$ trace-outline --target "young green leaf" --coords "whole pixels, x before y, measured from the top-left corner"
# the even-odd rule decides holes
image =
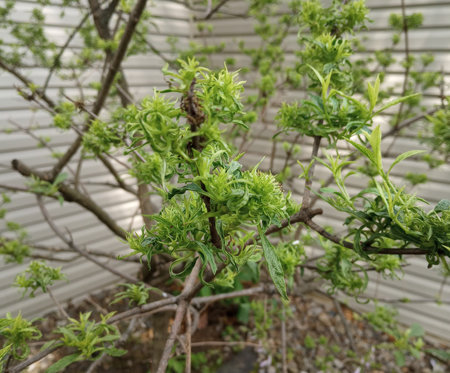
[[[375,165],[377,166],[377,169],[381,175],[383,170],[382,166],[381,145],[381,133],[380,126],[377,126],[372,132],[370,136],[367,136],[370,144],[371,145],[373,154],[376,161]]]
[[[377,162],[376,157],[372,151],[370,150],[365,146],[355,142],[351,140],[346,140],[351,144],[357,149],[369,160],[375,165],[377,165]]]
[[[375,82],[374,87],[369,81],[368,84],[368,93],[370,105],[370,112],[372,112],[377,102],[379,93],[380,82],[379,75],[378,75]]]
[[[401,154],[396,158],[390,167],[387,173],[388,176],[395,165],[396,165],[400,162],[409,157],[426,152],[423,150],[410,150],[412,151],[408,151]]]
[[[75,354],[68,355],[59,360],[48,368],[45,373],[56,373],[61,371],[65,369],[66,367],[75,362],[80,358],[80,354],[77,353]]]
[[[417,93],[415,94],[410,95],[403,97],[401,97],[392,101],[391,101],[382,107],[374,113],[374,117],[375,116],[379,114],[390,107],[391,107],[409,99],[417,96],[421,94]]]
[[[175,195],[179,194],[183,194],[187,191],[194,191],[200,194],[206,194],[206,193],[201,187],[194,183],[190,183],[180,188],[173,188],[168,195],[168,199],[172,199]]]
[[[262,228],[258,224],[258,232],[260,236],[262,246],[264,255],[270,275],[273,281],[275,286],[279,292],[283,300],[289,301],[286,290],[286,286],[284,278],[284,273],[281,264],[273,246],[267,238]]]
[[[124,355],[128,352],[127,350],[114,348],[110,348],[106,350],[106,352],[107,354],[113,357],[119,357]]]
[[[307,66],[312,69],[314,73],[317,77],[323,87],[325,84],[325,82],[322,76],[313,66],[309,65]]]

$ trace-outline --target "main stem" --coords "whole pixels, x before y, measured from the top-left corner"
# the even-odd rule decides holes
[[[192,271],[186,280],[184,289],[180,296],[179,300],[180,299],[172,326],[170,334],[167,340],[158,366],[157,373],[162,373],[166,372],[167,365],[177,336],[180,329],[187,310],[196,290],[195,285],[198,276],[201,268],[201,261],[198,257],[196,263]]]

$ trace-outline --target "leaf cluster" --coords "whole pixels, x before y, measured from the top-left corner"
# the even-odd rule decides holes
[[[367,158],[376,170],[376,177],[372,178],[373,187],[365,189],[354,196],[350,196],[346,189],[344,180],[354,172],[350,172],[343,178],[341,171],[343,166],[349,163],[329,156],[329,164],[321,161],[333,174],[339,190],[331,188],[323,188],[322,191],[333,197],[320,196],[337,209],[350,214],[344,223],[348,225],[358,223],[354,228],[350,229],[350,234],[354,240],[355,250],[362,256],[367,258],[364,248],[368,246],[379,247],[385,247],[386,243],[393,244],[388,239],[398,242],[401,247],[412,245],[428,250],[426,257],[430,266],[442,263],[444,268],[448,268],[444,256],[449,256],[450,225],[448,201],[444,200],[427,213],[419,204],[428,202],[405,192],[403,188],[399,188],[392,183],[389,176],[393,168],[397,164],[408,157],[421,153],[421,151],[409,151],[398,156],[387,172],[383,170],[381,151],[381,133],[378,126],[371,134],[364,133],[371,150],[365,145],[347,139],[363,156]],[[357,208],[357,199],[363,204],[363,209]]]
[[[61,268],[53,268],[49,266],[43,261],[32,261],[29,265],[27,269],[22,273],[17,275],[15,281],[14,286],[16,286],[24,289],[23,294],[24,296],[29,290],[30,292],[29,297],[34,297],[36,290],[41,289],[45,293],[47,292],[48,288],[53,285],[55,281],[67,279],[65,275],[61,273]]]
[[[430,145],[433,150],[443,157],[444,161],[448,159],[450,155],[450,111],[448,105],[443,109],[439,110],[434,114],[426,117],[429,123],[431,128],[426,131],[422,136],[422,140],[426,143]]]
[[[215,274],[218,261],[230,264],[234,267],[224,272],[219,282],[230,282],[236,275],[239,267],[259,256],[256,246],[245,246],[248,226],[257,227],[263,233],[270,224],[279,224],[297,210],[289,195],[285,196],[273,175],[259,171],[257,167],[244,171],[237,158],[231,158],[231,149],[223,140],[218,125],[224,123],[243,126],[243,106],[241,102],[242,82],[236,82],[237,74],[229,72],[226,68],[214,73],[199,66],[196,60],[181,62],[182,68],[176,73],[166,71],[171,87],[167,92],[182,94],[180,108],[175,108],[175,102],[158,93],[151,99],[144,101],[141,109],[133,107],[128,110],[129,127],[136,140],[129,146],[134,151],[140,151],[148,145],[154,153],[145,157],[147,161],[154,160],[154,164],[140,166],[147,180],[159,181],[160,191],[166,201],[160,213],[150,217],[156,222],[151,228],[143,228],[141,235],[129,235],[128,240],[133,251],[150,259],[155,253],[166,253],[175,258],[169,270],[172,276],[183,277],[190,272],[197,260],[202,260],[201,280],[208,265]],[[270,273],[280,291],[286,297],[282,267],[272,245],[263,239],[262,246]],[[168,182],[171,177],[177,178],[178,186],[173,186]],[[186,125],[181,121],[186,118]]]
[[[378,349],[385,349],[392,350],[397,364],[401,368],[405,363],[405,359],[408,354],[412,355],[414,358],[419,359],[424,345],[424,342],[422,338],[425,334],[423,329],[419,324],[415,323],[405,330],[401,330],[395,318],[397,317],[398,312],[394,309],[376,304],[375,306],[375,310],[362,315],[376,330],[386,333],[392,337],[393,341],[388,343],[384,343],[374,346]]]
[[[30,352],[30,349],[27,341],[40,339],[42,335],[40,331],[36,327],[32,326],[33,321],[30,321],[23,319],[20,313],[15,317],[12,317],[10,313],[7,313],[5,318],[0,318],[0,334],[4,339],[3,350],[3,358],[11,354],[16,359],[25,359]],[[0,356],[0,363],[2,362],[2,358]]]
[[[303,1],[299,15],[302,25],[310,31],[314,38],[324,33],[336,34],[340,36],[346,33],[353,33],[366,28],[365,23],[367,19],[368,10],[363,0],[346,2],[344,3],[338,0],[333,0],[330,6],[324,7],[320,0]]]
[[[119,285],[125,287],[125,290],[115,294],[115,298],[111,304],[117,303],[124,299],[128,299],[128,302],[131,307],[134,304],[141,305],[146,304],[149,297],[150,290],[156,290],[155,288],[147,287],[144,283],[138,284],[133,284],[125,283]]]
[[[69,365],[77,361],[88,360],[96,360],[103,354],[107,354],[114,357],[121,356],[126,353],[126,350],[118,349],[114,347],[114,342],[120,338],[120,333],[116,327],[107,323],[108,319],[112,317],[114,313],[110,313],[105,316],[101,315],[101,321],[97,322],[90,320],[91,312],[80,313],[79,320],[73,318],[69,318],[70,323],[57,329],[57,333],[62,335],[60,340],[65,346],[75,348],[76,352],[63,358],[51,366],[47,372],[54,373],[61,371]]]
[[[68,174],[64,172],[60,174],[51,182],[43,180],[36,176],[32,175],[28,181],[27,180],[27,185],[30,191],[38,195],[55,196],[60,202],[62,204],[64,200],[62,196],[59,193],[59,186],[68,178]]]
[[[14,238],[10,238],[0,236],[0,255],[3,255],[4,263],[16,263],[21,264],[25,258],[29,256],[31,251],[29,246],[25,242],[27,236],[27,232],[20,224],[10,221],[5,221],[5,225],[10,232],[14,233]],[[12,201],[6,193],[1,193],[2,199],[0,203],[0,220],[4,220],[7,213],[7,209],[3,207]]]

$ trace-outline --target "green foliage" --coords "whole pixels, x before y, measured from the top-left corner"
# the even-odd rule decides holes
[[[167,157],[163,157],[158,153],[150,154],[146,153],[142,155],[145,162],[136,161],[133,168],[130,170],[130,174],[135,177],[140,183],[147,184],[152,184],[163,188],[169,180],[175,175],[176,171],[173,156],[169,155]]]
[[[265,232],[258,226],[258,232],[259,232],[264,255],[266,261],[270,275],[275,285],[281,296],[284,301],[288,301],[285,282],[283,269],[273,246],[267,238],[266,239]]]
[[[395,63],[396,60],[392,57],[392,53],[385,51],[376,51],[375,54],[376,61],[383,67],[388,67],[394,63]]]
[[[36,290],[41,289],[45,293],[47,292],[48,288],[53,285],[55,281],[66,279],[65,275],[61,273],[61,268],[53,268],[47,265],[42,261],[32,261],[27,269],[22,273],[16,276],[14,286],[16,286],[24,289],[23,296],[29,291],[30,291],[29,297],[34,297]]]
[[[108,324],[108,320],[114,315],[110,313],[105,316],[101,315],[101,321],[97,322],[90,320],[91,312],[86,313],[80,313],[79,320],[73,318],[69,318],[70,323],[57,329],[57,333],[62,335],[60,340],[64,345],[76,349],[75,353],[67,356],[59,361],[49,368],[49,372],[56,372],[60,371],[73,362],[85,360],[95,360],[105,353],[111,356],[120,356],[126,353],[126,350],[118,349],[112,344],[120,338],[120,334],[118,330],[115,326]]]
[[[316,265],[320,275],[330,282],[329,294],[333,294],[338,290],[342,290],[351,295],[356,297],[362,294],[366,288],[368,283],[368,275],[363,269],[361,265],[357,263],[359,258],[357,254],[340,246],[334,245],[325,249],[326,251],[324,258],[317,261]],[[355,268],[361,271],[354,271]]]
[[[200,371],[203,373],[215,373],[219,368],[222,364],[223,357],[219,350],[212,349],[207,349],[209,351],[192,353],[191,356],[191,366],[193,371]],[[172,373],[183,373],[185,370],[185,363],[186,355],[178,355],[170,359],[168,363],[167,372]]]
[[[111,304],[117,303],[124,299],[128,299],[128,303],[131,307],[134,304],[140,306],[146,303],[149,297],[149,291],[156,289],[148,287],[144,283],[139,284],[129,284],[125,283],[119,285],[125,287],[125,290],[115,294],[115,299]]]
[[[403,188],[396,187],[389,178],[389,174],[396,164],[409,157],[419,154],[421,151],[409,151],[398,156],[386,173],[383,169],[381,151],[381,133],[378,126],[370,135],[364,132],[367,142],[371,145],[371,150],[366,146],[347,139],[354,146],[363,154],[377,170],[377,175],[381,180],[373,178],[374,188],[368,188],[351,197],[345,187],[344,182],[346,177],[350,176],[353,172],[349,173],[343,179],[340,171],[345,163],[339,162],[339,158],[333,159],[329,157],[330,164],[321,161],[333,174],[340,191],[324,187],[321,191],[333,195],[333,197],[320,196],[337,209],[350,215],[345,222],[346,226],[356,222],[360,223],[356,228],[350,229],[350,233],[353,237],[356,251],[365,258],[364,246],[386,247],[386,239],[397,241],[401,247],[411,244],[428,250],[426,257],[430,267],[441,262],[446,267],[445,256],[449,255],[448,249],[450,226],[447,207],[434,209],[427,213],[418,203],[427,203],[424,200],[406,193]],[[357,209],[355,204],[358,199],[365,205],[363,210]],[[393,241],[388,241],[391,245]]]
[[[31,251],[29,246],[25,242],[27,237],[27,233],[20,224],[9,221],[5,221],[5,225],[9,231],[14,233],[14,238],[10,238],[0,236],[0,255],[3,255],[4,263],[16,263],[21,264],[25,258],[29,256]],[[0,203],[0,220],[4,219],[7,213],[7,209],[2,207],[10,203],[11,201],[10,197],[5,193],[1,193],[2,199]]]
[[[291,282],[295,273],[296,268],[300,266],[305,261],[306,257],[305,251],[302,245],[299,240],[296,240],[291,242],[285,242],[281,241],[277,244],[276,248],[276,252],[283,269],[284,272],[290,283]]]
[[[255,327],[254,333],[259,340],[265,339],[269,330],[273,324],[273,316],[279,312],[279,307],[274,303],[268,303],[261,301],[253,300],[255,301],[251,301],[250,306],[253,318],[253,322]]]
[[[428,121],[431,125],[431,131],[423,135],[423,140],[432,147],[433,150],[444,157],[444,159],[448,159],[450,152],[450,111],[447,106],[446,108],[441,110],[437,111],[434,115],[426,117]]]
[[[131,107],[125,117],[129,122],[129,132],[135,139],[132,146],[137,145],[136,148],[149,144],[156,153],[165,154],[171,152],[176,154],[184,145],[175,143],[182,135],[182,129],[178,127],[177,122],[180,116],[180,110],[175,108],[175,102],[170,100],[155,92],[154,97],[145,99],[141,102],[142,110],[138,112],[135,107]],[[142,135],[145,139],[145,142],[141,139]]]
[[[11,353],[14,359],[22,359],[26,358],[30,351],[28,344],[28,341],[33,340],[37,340],[41,338],[42,334],[36,327],[32,326],[33,321],[28,321],[22,318],[20,313],[15,317],[13,318],[10,313],[7,313],[5,318],[0,318],[0,335],[4,339],[3,350],[4,357]]]
[[[358,298],[367,287],[369,269],[392,279],[400,277],[403,262],[398,255],[377,255],[377,250],[418,248],[426,251],[429,266],[441,263],[446,274],[450,273],[446,258],[450,256],[450,203],[445,199],[430,209],[422,206],[427,203],[394,183],[390,175],[393,168],[404,159],[421,153],[413,150],[399,155],[387,170],[383,165],[380,127],[372,126],[378,115],[400,103],[391,120],[394,131],[422,110],[419,92],[438,86],[442,74],[429,70],[434,58],[426,54],[418,58],[408,54],[397,63],[407,71],[400,98],[390,100],[397,87],[387,85],[384,79],[387,69],[396,62],[390,48],[360,60],[353,58],[354,52],[364,50],[354,33],[366,29],[368,11],[363,0],[323,2],[319,0],[292,0],[287,3],[290,12],[280,15],[281,0],[251,0],[248,12],[254,21],[254,31],[261,41],[251,47],[239,42],[240,50],[250,58],[256,94],[244,96],[244,81],[226,67],[215,71],[201,66],[210,54],[224,49],[224,45],[203,45],[193,43],[172,62],[146,39],[151,26],[156,27],[146,11],[132,38],[126,57],[151,51],[169,63],[162,71],[170,87],[125,108],[123,72],[117,72],[106,102],[114,107],[120,95],[123,107],[105,115],[110,107],[103,107],[100,118],[88,120],[89,99],[94,99],[103,86],[99,81],[89,84],[96,93],[78,102],[62,100],[63,91],[54,109],[53,125],[62,130],[84,131],[82,156],[95,157],[114,152],[122,152],[130,165],[129,174],[162,198],[162,210],[147,217],[153,222],[139,231],[126,234],[132,255],[138,255],[150,264],[154,255],[162,254],[171,260],[169,272],[172,277],[184,279],[199,261],[201,265],[199,279],[205,286],[202,294],[224,291],[223,287],[243,288],[243,281],[259,281],[259,272],[263,263],[283,301],[287,301],[296,271],[315,270],[328,284],[330,294],[339,290]],[[325,255],[316,261],[316,267],[305,265],[309,232],[293,242],[290,225],[280,232],[281,241],[275,246],[266,235],[268,229],[290,219],[300,208],[280,184],[293,185],[295,158],[300,155],[300,148],[285,142],[282,146],[288,158],[279,175],[262,171],[258,165],[246,170],[239,161],[242,156],[225,140],[224,131],[229,128],[230,137],[237,136],[260,116],[264,122],[268,106],[279,89],[307,90],[307,98],[290,103],[283,103],[275,118],[283,134],[296,133],[295,142],[307,136],[326,142],[327,150],[307,162],[300,177],[312,182],[314,166],[319,163],[333,174],[335,186],[323,188],[316,194],[331,206],[346,214],[343,223],[349,229],[341,241],[318,238]],[[88,17],[77,27],[83,44],[69,60],[44,34],[46,0],[35,2],[29,23],[19,23],[9,20],[15,2],[7,0],[0,8],[0,26],[10,32],[14,41],[0,51],[0,58],[9,65],[20,67],[27,61],[52,70],[59,79],[84,82],[83,72],[100,65],[109,66],[126,31],[125,25],[135,2],[127,0],[119,1],[113,25],[107,14],[108,6],[99,10],[110,35],[99,35],[97,22]],[[51,373],[61,371],[74,362],[96,359],[103,354],[118,356],[126,352],[114,347],[120,332],[108,322],[112,314],[105,315],[100,322],[90,321],[91,313],[86,313],[57,330],[62,336],[59,342],[73,350],[47,370]],[[391,312],[377,308],[373,314],[366,317],[379,330],[394,333],[393,350],[400,366],[406,354],[419,355],[422,345],[420,328],[416,326],[401,332],[394,323]],[[448,107],[444,107],[426,119],[431,125],[421,136],[431,146],[433,152],[423,157],[433,167],[447,160],[450,148]],[[38,331],[19,317],[3,319],[0,330],[10,330],[0,356],[22,358],[29,352],[25,340],[38,337]],[[53,269],[40,262],[32,262],[27,270],[16,278],[16,285],[33,295],[38,288],[45,292],[57,280],[64,278],[59,269]],[[257,337],[263,338],[280,312],[280,302],[240,302],[240,320],[248,320],[251,309]],[[8,261],[22,262],[30,253],[24,230],[12,221],[6,226],[17,234],[15,239],[0,238],[0,251]],[[61,172],[52,183],[32,177],[26,185],[31,193],[63,199],[58,191],[71,181]],[[423,15],[415,13],[407,16],[391,15],[388,22],[394,30],[393,46],[399,43],[407,32],[421,26]],[[150,289],[143,284],[123,284],[124,290],[117,293],[113,303],[127,299],[129,306],[147,304]],[[370,178],[369,187],[354,194],[347,189],[349,178],[362,173]],[[19,93],[31,102],[43,97],[45,88],[30,82]],[[285,59],[285,42],[294,30],[298,31],[298,48],[293,59]],[[327,345],[327,338],[307,335],[303,343],[308,350]],[[316,358],[316,367],[324,371],[330,368],[333,350],[325,356]],[[170,360],[169,370],[182,372],[185,358],[180,355]],[[193,365],[203,369],[209,355],[192,354]],[[425,175],[409,174],[406,178],[414,185],[427,181]],[[344,144],[353,146],[352,160],[342,155]],[[197,23],[199,33],[211,33],[212,25]],[[169,37],[167,41],[174,53],[178,53],[176,37]],[[353,159],[361,156],[365,165],[355,171]],[[62,12],[67,5],[80,5],[79,0],[63,0]],[[309,213],[312,207],[306,199],[301,213]],[[37,140],[41,146],[48,145],[49,139],[42,137]],[[206,273],[216,275],[211,283],[206,282]],[[236,64],[233,58],[227,57],[227,65]],[[4,218],[7,209],[1,208],[0,217]],[[57,159],[61,154],[55,150],[52,154]]]
[[[334,75],[334,69],[324,78],[314,67],[310,66],[310,68],[319,82],[321,94],[320,96],[310,95],[311,99],[302,101],[301,103],[287,104],[283,103],[281,108],[277,115],[278,125],[286,131],[291,130],[298,131],[301,135],[325,137],[334,143],[336,140],[350,137],[354,134],[359,132],[363,129],[367,129],[372,123],[372,118],[392,106],[409,99],[415,95],[404,97],[391,101],[375,111],[375,107],[378,101],[380,81],[378,76],[373,85],[369,82],[367,86],[368,106],[364,105],[361,101],[342,92],[333,88],[332,76]]]
[[[408,329],[404,330],[400,329],[395,318],[397,315],[397,311],[391,308],[375,305],[375,310],[361,316],[369,321],[374,328],[389,335],[393,338],[393,342],[379,344],[375,348],[382,349],[392,350],[397,364],[401,368],[405,363],[405,358],[408,353],[417,359],[420,358],[424,343],[422,338],[424,335],[424,330],[419,324],[412,324]]]
[[[117,146],[121,144],[121,140],[115,129],[116,128],[111,128],[108,124],[99,120],[95,120],[90,123],[89,129],[83,137],[83,146],[85,150],[89,153],[93,153],[94,155],[98,155],[104,153],[108,153],[112,147]]]
[[[61,102],[56,109],[57,113],[53,117],[53,122],[54,126],[64,130],[68,130],[72,125],[73,119],[72,119],[76,112],[76,106],[71,102]]]
[[[447,363],[450,362],[450,352],[447,348],[447,350],[435,349],[426,349],[425,352],[441,360],[442,361]]]
[[[391,14],[389,18],[389,23],[391,27],[398,30],[403,30],[406,26],[409,30],[418,28],[422,25],[423,21],[423,15],[420,13],[413,13],[409,15],[407,15],[404,20],[402,15],[395,14]]]
[[[415,186],[416,185],[425,183],[429,180],[428,179],[427,175],[422,173],[422,174],[410,172],[409,172],[405,175],[405,179],[409,181],[411,184]]]
[[[10,240],[0,236],[0,254],[4,256],[5,263],[16,263],[21,264],[25,258],[30,255],[30,247],[19,239]]]
[[[281,190],[280,186],[273,175],[259,171],[257,167],[244,172],[237,158],[231,159],[231,150],[221,137],[220,124],[246,125],[243,121],[243,108],[240,98],[243,82],[236,82],[237,74],[231,73],[225,68],[215,73],[199,66],[196,60],[180,61],[181,69],[176,73],[165,71],[171,82],[171,87],[168,91],[182,94],[181,109],[175,108],[175,102],[167,99],[160,93],[156,93],[152,99],[144,100],[141,110],[131,107],[127,112],[128,127],[136,139],[130,146],[130,151],[139,151],[148,145],[154,153],[150,156],[143,156],[153,164],[140,166],[144,173],[141,177],[156,184],[166,201],[160,213],[151,217],[156,222],[150,229],[143,229],[141,235],[130,235],[128,239],[132,250],[147,258],[149,263],[152,255],[162,253],[171,255],[174,259],[170,271],[172,276],[183,277],[191,271],[197,259],[196,254],[202,262],[201,280],[208,265],[214,273],[218,262],[232,263],[233,267],[223,272],[217,281],[222,284],[233,283],[239,268],[258,257],[258,248],[251,245],[241,249],[245,241],[241,235],[247,226],[256,226],[265,231],[270,224],[278,224],[296,211],[297,207]],[[283,271],[271,244],[263,240],[263,251],[271,274],[280,291],[285,297]],[[210,218],[215,218],[215,228],[220,240],[220,245],[212,240]],[[178,187],[172,187],[168,182],[172,176],[178,177]],[[177,274],[172,270],[181,262],[185,267]],[[233,244],[225,248],[225,241]],[[187,124],[183,124],[182,118],[187,118]]]
[[[7,356],[8,356],[11,349],[11,344],[10,344],[0,349],[0,369],[3,369],[4,367],[4,361],[5,361]]]
[[[67,173],[60,173],[54,180],[52,183],[41,179],[33,175],[32,174],[27,184],[29,190],[34,193],[40,195],[51,196],[55,196],[62,205],[64,201],[64,199],[58,192],[60,184],[61,184],[67,179],[68,175]]]

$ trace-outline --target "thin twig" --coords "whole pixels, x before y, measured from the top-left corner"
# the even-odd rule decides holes
[[[160,360],[157,371],[156,373],[162,373],[166,372],[168,361],[172,352],[172,349],[180,328],[186,312],[189,306],[191,300],[194,294],[195,288],[195,283],[199,274],[201,267],[201,260],[197,258],[195,265],[188,277],[187,277],[184,289],[180,295],[180,302],[178,305],[173,324],[172,323],[171,331],[168,337],[162,354]]]
[[[120,187],[124,190],[136,196],[137,195],[137,191],[133,188],[125,183],[117,171],[108,159],[106,159],[101,153],[98,157],[107,169],[108,169],[115,179]]]
[[[334,297],[332,297],[335,307],[338,312],[340,318],[345,330],[347,336],[349,340],[350,346],[353,351],[356,352],[356,347],[350,327],[344,314],[343,313],[341,305],[339,301]]]
[[[282,363],[282,369],[283,373],[287,373],[287,366],[286,345],[286,316],[285,307],[282,308],[281,325],[281,341],[282,347],[281,345]]]
[[[75,260],[81,256],[79,255],[75,255],[69,258],[65,259],[60,258],[49,255],[51,256],[49,256],[37,254],[31,254],[30,253],[29,258],[36,259],[51,261],[67,263],[73,262]],[[1,243],[0,245],[1,247]]]
[[[227,293],[225,293],[209,296],[197,297],[192,299],[192,304],[197,305],[197,306],[203,304],[211,303],[227,299],[253,295],[264,292],[264,291],[269,289],[263,285],[258,286],[242,290],[235,291]]]
[[[185,373],[191,373],[191,346],[192,326],[192,322],[191,313],[189,309],[188,309],[186,313],[186,323],[185,344],[186,356],[185,369]]]
[[[138,318],[133,318],[130,322],[126,330],[121,336],[114,344],[115,347],[120,344],[126,341],[129,337],[133,330],[134,330],[137,319]],[[86,373],[93,373],[101,364],[106,358],[108,355],[104,352],[101,357],[92,363],[87,370]]]
[[[42,200],[42,196],[36,196],[38,203],[39,207],[44,218],[50,227],[57,236],[72,249],[79,254],[100,267],[130,282],[136,284],[141,282],[139,280],[108,265],[102,262],[96,258],[89,254],[84,250],[79,247],[74,243],[72,239],[68,239],[64,233],[56,226],[49,214]]]
[[[5,189],[14,192],[20,192],[31,193],[35,193],[35,192],[30,190],[30,189],[24,187],[20,187],[4,184],[0,184],[0,189]]]
[[[80,22],[73,30],[64,44],[61,48],[59,53],[58,54],[54,59],[53,65],[50,69],[42,89],[42,93],[46,91],[49,84],[51,78],[55,70],[58,66],[60,62],[60,60],[64,52],[68,47],[71,42],[76,35],[84,24],[88,19],[90,15],[90,12],[87,12],[84,16]]]
[[[13,75],[19,80],[27,87],[35,86],[33,82],[22,74],[15,68],[10,66],[4,62],[4,60],[0,58],[0,68],[1,68],[7,71]],[[53,100],[48,97],[41,89],[36,89],[31,96],[33,97],[36,95],[40,98],[47,104],[49,108],[54,108],[55,106]],[[28,95],[27,99],[31,99],[32,98]]]
[[[407,89],[407,85],[409,77],[411,64],[410,63],[410,55],[409,40],[408,27],[406,15],[406,11],[405,0],[401,0],[401,6],[403,26],[404,39],[405,49],[405,59],[406,65],[404,77],[401,97],[405,96]],[[394,127],[395,129],[399,125],[404,107],[405,101],[402,101],[400,104],[399,109]]]
[[[364,250],[367,254],[377,254],[400,255],[423,255],[428,253],[429,251],[424,249],[418,248],[383,248],[369,247],[365,247]],[[324,237],[333,242],[350,249],[354,250],[354,246],[353,243],[344,240],[339,237],[328,232],[322,227],[317,224],[311,220],[306,220],[305,224]],[[361,245],[364,247],[364,244]]]
[[[121,64],[124,58],[130,42],[139,21],[147,3],[147,0],[138,0],[131,13],[118,47],[112,60],[107,74],[102,82],[102,88],[99,93],[93,107],[92,111],[94,115],[98,115],[103,107],[112,86],[117,73],[120,69]],[[71,159],[78,150],[82,142],[82,136],[78,136],[57,164],[53,167],[52,172],[53,177],[56,177]],[[89,118],[89,121],[85,125],[85,130],[89,129],[89,124],[95,118]]]
[[[61,315],[62,316],[67,319],[69,318],[69,316],[59,301],[57,300],[52,291],[50,288],[47,288],[47,291],[50,297],[57,307],[59,312]]]
[[[126,239],[126,234],[124,231],[109,214],[96,203],[88,196],[71,187],[67,183],[63,182],[58,185],[59,192],[66,202],[74,202],[85,208],[86,210],[91,212],[115,234],[122,239]],[[14,170],[18,171],[22,175],[28,177],[32,175],[42,180],[51,182],[52,175],[47,172],[43,172],[32,169],[22,162],[14,158],[11,163]]]
[[[194,342],[190,345],[193,347],[224,347],[241,346],[260,347],[262,346],[256,343],[244,341],[202,341],[200,342]]]
[[[401,130],[420,120],[425,118],[427,116],[432,115],[439,109],[435,108],[431,108],[433,109],[430,109],[424,113],[419,114],[409,119],[404,120],[404,121],[397,126],[392,128],[387,132],[383,134],[383,138],[385,138],[396,134]]]

